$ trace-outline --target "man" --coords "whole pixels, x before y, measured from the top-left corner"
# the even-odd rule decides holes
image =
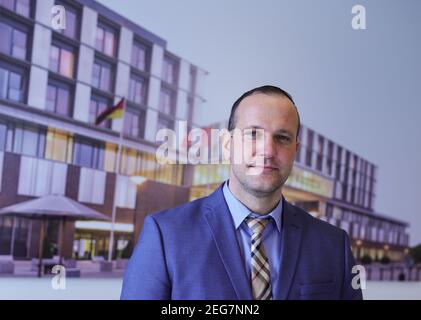
[[[263,86],[246,92],[233,104],[229,122],[229,134],[225,135],[222,144],[224,155],[229,157],[231,162],[229,179],[209,196],[175,208],[155,213],[147,216],[138,242],[125,273],[121,299],[255,299],[259,300],[280,299],[362,299],[361,290],[352,286],[354,260],[351,251],[347,234],[342,230],[315,218],[304,211],[288,203],[282,195],[282,188],[292,169],[299,143],[298,139],[300,124],[299,114],[290,95],[281,89],[273,86]],[[234,161],[243,148],[251,151],[239,161]]]

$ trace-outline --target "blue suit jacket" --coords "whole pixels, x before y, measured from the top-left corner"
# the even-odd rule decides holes
[[[236,236],[233,221],[220,186],[214,193],[207,197],[167,210],[148,215],[145,220],[139,239],[125,272],[121,296],[122,299],[212,299],[217,300],[252,299],[251,281],[247,277]],[[342,230],[315,218],[304,211],[284,201],[282,216],[283,220],[280,283],[280,290],[273,293],[273,299],[362,299],[361,289],[356,290],[351,287],[352,274],[351,269],[354,263],[347,234]]]

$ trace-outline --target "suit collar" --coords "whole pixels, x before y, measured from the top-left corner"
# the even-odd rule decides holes
[[[280,300],[284,300],[288,298],[291,285],[293,281],[301,248],[301,242],[304,225],[303,224],[303,215],[298,209],[283,199],[283,227],[281,249],[281,264],[279,276],[280,276],[279,287],[277,292],[274,292],[274,299]]]
[[[218,189],[207,198],[206,204],[205,218],[210,228],[217,248],[237,296],[241,300],[251,300],[252,296],[251,285],[246,272],[240,249],[235,233],[235,229],[233,220],[223,196],[222,191],[222,184]]]

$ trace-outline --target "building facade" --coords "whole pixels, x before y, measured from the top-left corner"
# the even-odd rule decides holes
[[[160,165],[155,161],[156,133],[161,128],[176,128],[179,120],[187,121],[189,128],[195,124],[196,111],[204,104],[203,85],[207,72],[167,50],[165,40],[92,0],[0,0],[0,207],[48,194],[59,194],[72,198],[106,214],[111,215],[116,184],[117,217],[115,251],[117,255],[128,249],[131,241],[136,238],[142,224],[145,212],[188,201],[188,190],[184,165]],[[107,256],[110,224],[87,221],[66,224],[64,255],[88,258],[97,255]],[[38,249],[39,221],[20,218],[0,217],[0,254],[12,254],[17,258],[29,258],[35,256]],[[105,109],[119,102],[124,97],[126,101],[125,119],[106,120],[97,127],[94,120]],[[55,4],[65,7],[66,27],[62,30],[52,29],[52,8]],[[56,253],[58,222],[49,221],[47,231],[47,239]],[[121,129],[124,135],[120,168],[116,168],[117,148]],[[131,177],[135,175],[143,177],[146,182],[139,186]],[[165,192],[164,200],[159,192]]]
[[[169,51],[165,40],[92,0],[0,0],[0,208],[47,194],[65,195],[110,216],[115,199],[117,208],[116,231],[114,257],[129,255],[147,214],[208,194],[228,177],[228,165],[211,165],[159,164],[156,160],[156,132],[163,127],[178,130],[179,121],[186,121],[188,129],[196,127],[205,101],[203,85],[207,72]],[[377,170],[375,165],[304,126],[299,134],[302,144],[292,173],[284,189],[284,197],[317,217],[344,229],[350,236],[356,258],[368,255],[375,259],[386,256],[399,261],[408,245],[407,224],[374,211]],[[94,256],[108,256],[110,223],[88,221],[66,222],[64,255],[88,260]],[[40,223],[35,220],[0,216],[0,254],[13,254],[16,259],[35,257],[38,251]],[[119,102],[123,98],[127,99],[125,119],[108,120],[97,126],[94,119],[105,109]],[[66,10],[66,29],[53,30],[51,7],[61,4]],[[53,251],[57,252],[59,221],[48,221],[47,239]],[[120,167],[116,169],[117,147],[123,129],[123,149]],[[225,128],[225,123],[213,127]]]
[[[379,260],[385,256],[394,261],[399,261],[408,253],[409,237],[406,230],[408,226],[406,222],[395,219],[375,211],[374,207],[377,178],[377,167],[372,163],[340,145],[305,126],[301,126],[299,139],[301,143],[292,172],[283,189],[286,200],[302,208],[314,216],[330,223],[345,230],[350,237],[353,252],[358,260],[367,255],[374,260]],[[229,165],[197,165],[194,171],[191,192],[191,200],[207,195],[229,176]],[[210,148],[213,154],[218,154],[218,140],[210,139]],[[228,127],[227,121],[209,126],[209,128],[224,129]]]

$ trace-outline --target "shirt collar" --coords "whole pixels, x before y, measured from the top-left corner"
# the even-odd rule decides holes
[[[265,218],[271,216],[274,220],[276,224],[278,231],[281,232],[281,224],[282,218],[281,220],[282,210],[282,197],[281,199],[273,210],[269,213],[265,215],[262,215],[254,213],[250,210],[233,195],[228,186],[228,180],[224,182],[223,190],[223,194],[228,206],[230,212],[233,218],[235,227],[237,230],[246,217],[250,215],[262,218]]]

